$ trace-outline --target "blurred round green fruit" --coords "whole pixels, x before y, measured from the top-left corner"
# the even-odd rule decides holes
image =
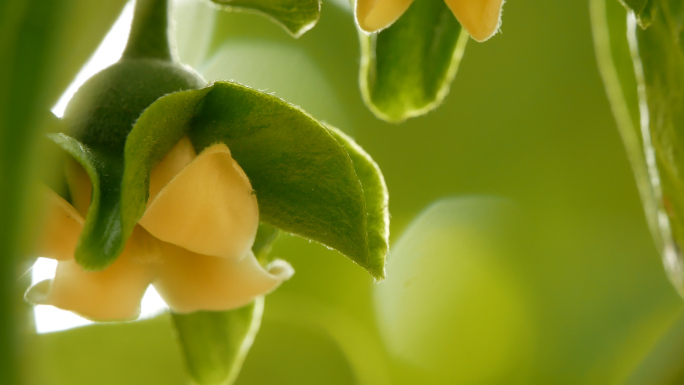
[[[387,268],[387,280],[376,287],[374,297],[380,332],[394,362],[395,382],[410,384],[420,379],[421,383],[442,384],[508,384],[524,382],[531,355],[533,330],[524,288],[508,265],[515,263],[517,231],[515,206],[503,199],[487,197],[468,197],[440,201],[432,205],[410,225],[391,253]]]
[[[207,85],[199,74],[190,68],[174,62],[152,59],[123,59],[93,76],[81,86],[67,106],[64,117],[72,135],[87,145],[93,145],[110,149],[123,149],[127,135],[143,111],[160,97],[173,92],[201,88]]]

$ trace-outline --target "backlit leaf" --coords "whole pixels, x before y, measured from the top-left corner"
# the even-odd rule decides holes
[[[364,101],[377,117],[388,121],[399,122],[409,118],[422,115],[439,106],[448,93],[464,51],[468,37],[443,0],[423,0],[414,2],[402,16],[388,28],[376,34],[361,35],[362,55],[360,74],[360,83]]]

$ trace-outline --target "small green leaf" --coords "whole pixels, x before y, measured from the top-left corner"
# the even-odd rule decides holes
[[[360,83],[363,97],[366,104],[377,117],[392,122],[399,122],[409,118],[422,115],[439,106],[448,93],[464,51],[468,36],[457,21],[443,0],[424,0],[413,2],[404,15],[388,28],[376,34],[370,35],[361,34],[362,55],[360,73]]]
[[[374,270],[383,271],[383,278],[385,259],[389,251],[389,219],[388,200],[389,196],[385,182],[379,167],[365,151],[349,137],[341,131],[333,127],[328,126],[334,136],[343,146],[349,155],[354,165],[355,171],[361,182],[364,193],[367,215],[368,246],[370,254],[370,264]]]
[[[259,329],[264,305],[264,297],[259,297],[251,304],[235,310],[222,312],[214,312],[204,311],[187,314],[172,314],[174,322],[191,377],[199,385],[230,385],[237,378],[243,362]]]
[[[230,9],[254,12],[268,17],[284,28],[295,37],[299,37],[314,26],[319,21],[321,3],[320,0],[211,0],[215,3]]]
[[[650,133],[643,139],[647,154],[654,154],[652,158],[647,158],[651,172],[651,176],[661,218],[668,218],[669,221],[659,221],[664,248],[663,253],[664,263],[670,279],[680,294],[684,296],[684,257],[681,252],[684,240],[684,96],[684,47],[681,43],[681,20],[684,15],[684,8],[680,0],[660,0],[654,7],[652,23],[648,29],[632,28],[635,48],[638,48],[638,55],[635,59],[638,81],[641,86],[640,100],[649,108],[641,110],[648,115],[642,117],[642,131]]]
[[[97,148],[89,147],[62,133],[48,134],[49,138],[70,155],[84,168],[90,178],[92,185],[92,196],[90,206],[75,253],[75,259],[85,270],[101,270],[113,263],[123,250],[130,233],[122,233],[122,224],[120,214],[120,184],[122,172],[122,161],[119,155],[110,153]]]

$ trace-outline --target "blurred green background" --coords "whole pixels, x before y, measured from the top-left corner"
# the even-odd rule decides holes
[[[263,325],[237,384],[514,384],[622,384],[681,313],[682,303],[667,281],[647,227],[631,172],[596,67],[586,1],[511,1],[505,5],[502,32],[486,43],[469,42],[450,95],[438,110],[397,126],[377,120],[363,105],[357,83],[359,58],[358,36],[347,4],[324,1],[320,23],[297,41],[266,19],[246,13],[217,13],[202,1],[179,4],[178,30],[181,58],[196,67],[208,79],[232,80],[275,94],[352,135],[374,158],[384,172],[390,193],[392,246],[386,282],[378,285],[360,268],[337,253],[295,237],[281,236],[273,249],[275,256],[290,261],[297,274],[267,299]],[[168,320],[164,317],[132,324],[102,325],[28,338],[25,361],[30,384],[186,384],[181,359]],[[423,216],[400,241],[410,224],[422,211],[439,199],[441,203]],[[211,24],[217,27],[212,40],[207,40]]]

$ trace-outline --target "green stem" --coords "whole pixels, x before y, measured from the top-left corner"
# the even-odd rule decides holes
[[[136,0],[135,10],[129,39],[125,50],[123,54],[123,59],[138,59],[145,58],[175,61],[176,59],[175,44],[170,33],[169,22],[169,17],[170,9],[168,0]]]

